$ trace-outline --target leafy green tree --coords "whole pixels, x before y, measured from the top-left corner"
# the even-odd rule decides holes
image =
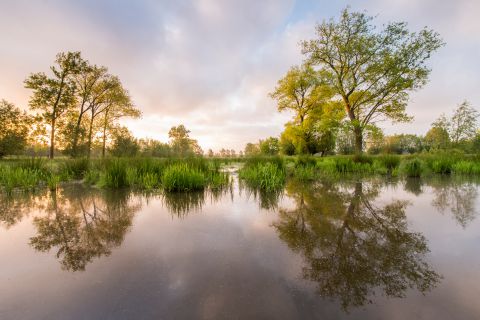
[[[171,154],[171,149],[169,144],[167,143],[163,143],[159,141],[152,139],[140,139],[139,144],[141,152],[142,155],[152,157],[169,157]]]
[[[460,104],[454,112],[449,124],[450,134],[451,141],[454,145],[458,145],[463,142],[471,140],[475,137],[478,127],[477,123],[479,115],[478,111],[470,105],[469,101],[465,101]]]
[[[26,113],[21,111],[11,103],[10,103],[5,100],[0,100],[0,158],[6,155],[19,153],[24,149],[27,143],[28,136],[32,119]]]
[[[76,101],[75,92],[75,84],[70,75],[77,74],[83,65],[83,61],[79,52],[58,53],[55,61],[55,65],[50,68],[54,76],[48,76],[43,72],[32,74],[25,80],[25,87],[34,91],[30,99],[30,107],[34,110],[41,110],[41,120],[50,126],[50,144],[49,157],[54,158],[55,140],[55,133],[57,121],[62,115],[71,110]]]
[[[295,146],[287,130],[286,130],[281,134],[279,143],[280,151],[282,154],[287,155],[294,155],[295,153]]]
[[[139,143],[133,136],[129,130],[125,127],[119,127],[114,131],[113,138],[113,143],[110,150],[112,155],[118,157],[126,157],[133,156],[137,155],[140,149]]]
[[[279,139],[274,137],[270,137],[262,141],[261,139],[259,142],[259,148],[261,153],[265,155],[278,155],[279,151]]]
[[[128,117],[136,119],[141,117],[141,111],[135,107],[127,90],[120,86],[116,86],[107,95],[105,104],[103,107],[101,119],[102,141],[102,157],[105,157],[106,144],[110,134],[115,131],[118,121],[122,118]]]
[[[258,144],[251,143],[247,143],[244,150],[244,155],[246,156],[250,156],[257,155],[260,153],[260,149],[258,145]]]
[[[294,112],[294,123],[302,125],[308,116],[312,114],[314,110],[322,106],[331,96],[330,88],[326,86],[322,86],[320,81],[321,75],[308,64],[305,64],[300,67],[296,66],[292,67],[283,78],[279,80],[277,86],[270,96],[277,101],[278,111],[290,110]]]
[[[443,45],[439,35],[431,30],[423,29],[418,33],[409,32],[406,23],[390,23],[378,32],[372,22],[373,18],[363,13],[351,12],[346,8],[342,13],[339,21],[331,20],[322,22],[316,26],[316,38],[302,43],[302,53],[307,56],[307,61],[322,73],[322,83],[329,85],[335,97],[339,96],[341,102],[352,125],[355,138],[355,151],[360,154],[363,150],[364,130],[369,125],[379,120],[388,119],[397,122],[407,121],[411,119],[405,111],[410,93],[422,87],[427,81],[430,70],[426,67],[426,62],[433,52]]]
[[[77,74],[73,76],[76,86],[76,91],[78,107],[74,114],[75,122],[71,122],[72,131],[71,148],[70,152],[74,157],[78,155],[78,143],[81,133],[85,134],[86,133],[82,125],[82,121],[85,115],[92,107],[91,103],[95,98],[93,97],[97,84],[107,73],[107,67],[99,67],[95,65],[90,65],[86,60]]]
[[[386,153],[395,153],[399,154],[420,152],[423,147],[423,142],[421,138],[415,135],[411,134],[399,134],[385,137],[384,142],[384,146],[383,151]]]
[[[182,124],[177,126],[172,127],[169,132],[170,144],[175,155],[182,156],[186,156],[195,154],[198,155],[204,154],[201,148],[198,144],[197,140],[191,139],[189,135],[190,131],[186,129],[184,125]]]
[[[449,147],[450,143],[450,136],[448,130],[449,126],[449,122],[443,113],[432,125],[430,130],[426,134],[424,139],[426,146],[430,149],[445,149]]]

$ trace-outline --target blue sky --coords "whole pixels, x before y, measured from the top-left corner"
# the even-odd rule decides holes
[[[480,43],[478,14],[480,10],[480,0],[354,0],[350,1],[230,0],[127,1],[123,0],[50,1],[2,0],[0,4],[0,28],[2,35],[0,43],[0,97],[8,100],[23,108],[28,108],[29,91],[23,88],[23,81],[30,72],[47,71],[58,51],[80,50],[85,58],[94,63],[107,66],[112,73],[120,77],[144,115],[141,120],[129,120],[124,123],[139,137],[149,137],[166,141],[168,128],[183,122],[205,149],[227,147],[242,150],[244,143],[280,133],[291,115],[287,113],[279,114],[268,94],[289,67],[302,61],[298,41],[313,37],[315,23],[336,16],[346,6],[377,16],[378,26],[389,21],[406,21],[412,31],[427,26],[439,32],[447,44],[432,57],[430,65],[433,70],[428,85],[412,95],[407,111],[416,118],[413,123],[399,125],[381,124],[387,133],[410,132],[424,134],[432,122],[442,113],[448,113],[466,98],[477,108],[480,104]]]

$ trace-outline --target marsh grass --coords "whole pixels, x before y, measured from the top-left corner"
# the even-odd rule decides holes
[[[269,157],[263,158],[257,157],[259,158],[251,158],[247,160],[243,168],[239,172],[239,177],[245,181],[249,187],[252,187],[269,192],[281,189],[284,185],[286,177],[286,171],[283,159],[279,157]]]
[[[199,169],[191,167],[187,164],[183,163],[178,163],[170,166],[166,168],[162,176],[162,184],[164,189],[169,192],[188,191],[203,190],[207,184],[207,181],[205,175]]]

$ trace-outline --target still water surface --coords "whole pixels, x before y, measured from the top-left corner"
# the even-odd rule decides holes
[[[426,180],[393,181],[370,179],[339,182],[320,181],[307,184],[289,182],[283,192],[278,194],[260,194],[247,189],[236,181],[228,190],[214,193],[206,192],[182,194],[138,194],[127,191],[109,191],[70,186],[56,191],[0,197],[0,319],[415,319],[480,319],[480,182],[439,177]]]

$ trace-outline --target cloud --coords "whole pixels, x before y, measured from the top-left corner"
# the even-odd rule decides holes
[[[476,35],[479,25],[475,14],[480,8],[478,1],[470,0],[453,1],[373,0],[359,2],[341,1],[248,0],[242,1],[227,0],[139,1],[111,0],[59,1],[0,1],[0,28],[2,32],[0,71],[0,96],[23,107],[27,106],[29,91],[23,88],[23,81],[30,72],[47,71],[58,51],[81,50],[84,56],[94,63],[108,66],[111,72],[118,75],[129,90],[136,104],[143,111],[144,119],[125,121],[137,136],[166,139],[170,126],[184,123],[205,149],[212,148],[217,150],[223,147],[241,149],[246,142],[279,134],[290,115],[286,113],[279,114],[268,94],[291,65],[301,63],[302,57],[299,51],[298,42],[313,36],[315,22],[335,16],[348,4],[355,10],[367,10],[371,14],[378,14],[378,21],[407,20],[413,30],[427,25],[440,32],[448,44],[432,57],[431,82],[420,92],[413,94],[408,110],[417,118],[414,124],[398,126],[385,126],[388,132],[407,132],[424,133],[432,121],[442,112],[448,112],[464,98],[478,106],[480,100],[477,57],[480,52],[480,40]]]

